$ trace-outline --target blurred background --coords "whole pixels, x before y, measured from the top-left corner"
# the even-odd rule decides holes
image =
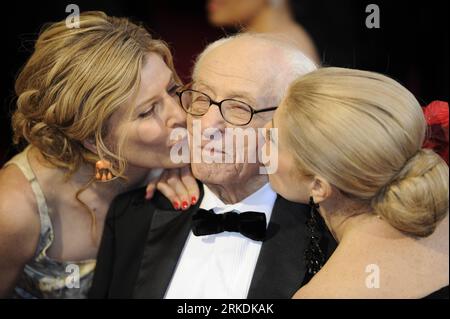
[[[338,66],[377,71],[393,77],[413,92],[421,104],[425,105],[434,100],[448,101],[449,54],[448,49],[448,1],[436,1],[374,0],[370,1],[356,0],[210,0],[177,1],[173,0],[57,0],[41,1],[17,1],[2,8],[1,28],[4,34],[0,97],[0,166],[17,152],[11,141],[10,116],[14,106],[14,82],[19,70],[33,51],[33,43],[44,23],[58,21],[67,18],[66,6],[72,3],[78,5],[81,11],[100,10],[110,15],[131,17],[133,21],[142,21],[155,36],[168,42],[173,52],[175,65],[182,79],[187,82],[196,57],[207,44],[225,35],[231,35],[239,31],[265,32],[269,31],[284,32],[310,56],[324,66]],[[380,29],[366,28],[366,8],[370,3],[377,4],[380,10]]]

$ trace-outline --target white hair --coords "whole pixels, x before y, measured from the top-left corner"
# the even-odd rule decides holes
[[[197,58],[194,66],[192,79],[197,79],[198,68],[205,56],[215,49],[227,43],[241,39],[248,38],[252,40],[255,40],[272,48],[279,50],[283,58],[280,62],[282,63],[276,66],[277,73],[274,76],[272,83],[279,83],[280,85],[275,88],[271,87],[279,92],[274,92],[279,103],[284,96],[289,86],[293,81],[302,76],[317,69],[319,67],[300,50],[292,44],[291,44],[287,38],[285,39],[277,35],[273,35],[257,33],[242,33],[236,35],[222,38],[208,45],[204,50]],[[261,55],[261,58],[270,60],[271,57]]]

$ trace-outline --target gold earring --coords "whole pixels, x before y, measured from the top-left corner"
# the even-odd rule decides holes
[[[112,168],[111,162],[107,160],[100,160],[96,162],[96,174],[95,176],[96,180],[104,182],[112,180],[114,176],[113,175],[111,171],[111,166]]]

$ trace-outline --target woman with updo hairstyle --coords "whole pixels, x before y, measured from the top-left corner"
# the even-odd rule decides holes
[[[448,297],[449,267],[449,226],[448,222],[449,168],[445,161],[433,151],[422,148],[426,133],[426,123],[421,107],[413,95],[399,83],[385,76],[371,72],[338,68],[322,68],[300,78],[293,83],[268,127],[278,128],[278,140],[273,132],[268,137],[272,147],[277,147],[279,160],[277,172],[269,176],[273,189],[287,199],[311,205],[310,232],[323,220],[339,244],[336,250],[326,263],[321,255],[320,236],[311,235],[309,248],[305,253],[305,261],[314,275],[310,281],[295,294],[293,298],[423,298]]]
[[[0,297],[33,298],[85,298],[90,287],[105,217],[109,206],[115,196],[130,189],[146,185],[150,177],[165,169],[179,172],[188,190],[197,187],[188,167],[172,162],[169,151],[175,144],[187,142],[170,139],[172,129],[185,127],[185,114],[175,96],[181,83],[173,67],[171,52],[164,42],[152,38],[145,28],[124,18],[109,17],[102,12],[86,12],[81,14],[79,28],[66,27],[65,20],[46,26],[37,39],[33,53],[19,74],[15,83],[16,107],[12,119],[15,143],[27,146],[0,170]]]

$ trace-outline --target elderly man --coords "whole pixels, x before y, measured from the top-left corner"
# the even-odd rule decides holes
[[[192,172],[201,183],[201,195],[197,204],[182,214],[171,208],[170,202],[158,192],[150,203],[144,200],[145,189],[139,189],[117,197],[111,206],[105,226],[91,297],[166,298],[290,298],[306,280],[305,251],[310,241],[310,234],[306,224],[310,210],[308,206],[289,202],[276,194],[269,186],[267,175],[260,174],[260,161],[246,161],[237,161],[192,161]],[[198,150],[191,142],[193,159],[197,152],[216,159],[225,157],[227,144],[223,139],[218,141],[225,149],[211,146],[212,135],[224,136],[227,128],[262,128],[272,118],[274,109],[281,100],[290,82],[297,77],[315,69],[315,65],[300,52],[284,43],[262,36],[246,34],[220,40],[212,44],[200,55],[195,66],[192,86],[179,93],[181,106],[188,112],[188,131],[193,136],[195,123],[200,124],[202,138]],[[321,247],[325,260],[336,245],[328,232],[323,232]],[[240,147],[234,142],[230,142],[235,148],[234,160],[238,154],[257,152],[249,149],[249,141]]]

